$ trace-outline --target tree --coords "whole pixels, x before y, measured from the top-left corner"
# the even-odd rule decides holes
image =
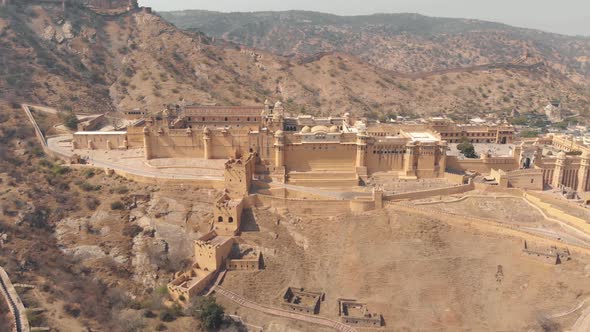
[[[72,130],[77,130],[78,120],[75,114],[73,113],[68,113],[64,118],[64,125],[68,128]]]
[[[214,297],[199,297],[194,301],[190,310],[193,317],[198,318],[201,322],[203,327],[209,331],[217,330],[222,325],[224,316],[224,310],[221,305],[217,304]]]
[[[476,153],[473,145],[467,138],[463,137],[462,139],[461,137],[461,142],[457,145],[457,149],[467,158],[477,158],[479,157]]]

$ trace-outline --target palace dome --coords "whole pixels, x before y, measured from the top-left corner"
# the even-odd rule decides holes
[[[301,133],[309,133],[311,132],[311,128],[308,126],[304,126],[301,131]]]
[[[338,127],[334,125],[330,127],[329,132],[332,133],[338,133],[339,131]]]
[[[320,125],[316,126],[315,126],[311,129],[311,133],[328,133],[329,131],[329,130],[326,126]]]
[[[284,136],[284,132],[281,130],[277,130],[275,133],[275,137],[277,137]]]
[[[557,156],[558,159],[566,159],[566,153],[562,151],[558,153]]]

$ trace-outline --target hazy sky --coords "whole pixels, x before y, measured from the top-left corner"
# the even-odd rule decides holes
[[[590,36],[590,0],[189,0],[188,0],[140,0],[140,5],[153,7],[157,11],[189,9],[202,9],[229,12],[230,11],[277,11],[295,9],[318,11],[344,15],[353,15],[379,13],[391,13],[410,12],[433,16],[471,18],[495,21],[517,26],[533,28],[565,34]]]

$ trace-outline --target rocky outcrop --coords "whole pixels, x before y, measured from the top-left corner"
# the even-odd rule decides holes
[[[41,35],[41,38],[46,41],[53,41],[59,44],[61,44],[66,41],[75,38],[75,32],[72,25],[70,21],[66,21],[59,25],[53,26],[51,25],[46,27]]]

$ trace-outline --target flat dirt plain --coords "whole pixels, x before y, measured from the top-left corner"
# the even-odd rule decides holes
[[[451,225],[440,220],[436,216],[426,217],[417,214],[401,212],[393,205],[383,210],[356,215],[347,215],[314,219],[286,214],[278,215],[269,210],[253,210],[257,227],[259,232],[243,232],[240,240],[261,247],[267,269],[257,272],[229,272],[222,286],[261,304],[280,306],[280,295],[288,285],[326,292],[326,299],[321,305],[320,315],[337,319],[337,297],[354,298],[367,303],[370,310],[382,313],[385,321],[385,331],[554,331],[565,330],[573,325],[580,312],[553,319],[548,318],[554,313],[568,310],[589,296],[589,257],[579,255],[557,266],[548,261],[522,254],[523,239],[483,232],[467,226]],[[236,313],[249,323],[259,325],[273,331],[324,331],[315,326],[280,319],[236,307],[219,295],[219,300],[227,306],[229,312]],[[503,212],[510,214],[512,208]]]

